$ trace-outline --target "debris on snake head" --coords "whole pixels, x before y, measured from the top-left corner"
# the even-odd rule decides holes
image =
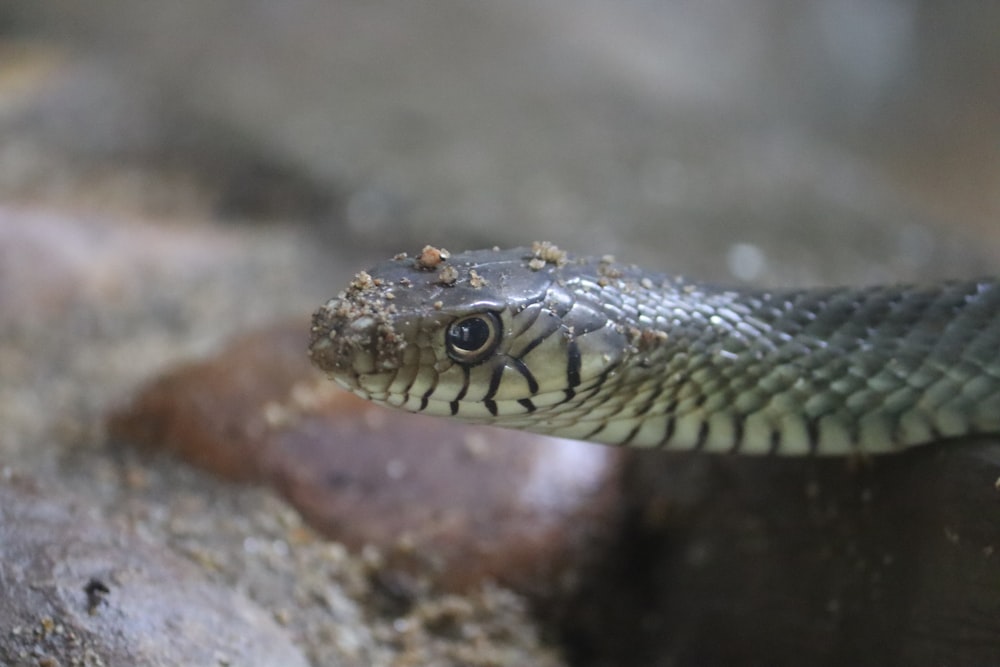
[[[416,411],[464,416],[498,411],[501,402],[519,403],[518,410],[545,401],[544,393],[555,390],[563,398],[587,377],[594,377],[619,360],[626,346],[627,331],[615,336],[611,345],[594,339],[583,364],[581,351],[588,334],[609,324],[607,315],[584,298],[567,300],[562,270],[575,261],[552,244],[538,243],[531,247],[504,251],[492,249],[455,254],[428,245],[415,258],[402,254],[356,275],[346,290],[314,313],[309,356],[338,383],[366,398]],[[560,366],[550,373],[554,358]]]

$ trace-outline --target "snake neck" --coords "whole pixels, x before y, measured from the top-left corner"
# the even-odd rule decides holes
[[[812,290],[781,292],[715,290],[687,284],[625,290],[605,311],[617,320],[629,347],[622,363],[595,386],[585,418],[567,428],[573,435],[610,444],[724,452],[835,455],[888,452],[934,440],[1000,430],[1000,379],[995,359],[1000,340],[1000,289],[993,283],[954,283],[939,287]]]

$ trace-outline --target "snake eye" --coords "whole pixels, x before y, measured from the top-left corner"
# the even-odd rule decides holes
[[[480,363],[493,352],[500,339],[500,321],[495,313],[488,312],[464,317],[456,321],[449,326],[446,333],[446,346],[449,357],[463,364],[472,365]]]

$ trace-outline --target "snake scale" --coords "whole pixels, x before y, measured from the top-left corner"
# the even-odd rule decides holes
[[[311,360],[342,386],[372,401],[410,411],[615,445],[755,454],[800,455],[883,454],[934,441],[1000,431],[1000,283],[992,279],[918,286],[776,290],[718,288],[618,264],[610,258],[575,258],[546,243],[526,248],[474,251],[450,256],[429,246],[417,257],[400,256],[358,274],[347,289],[314,313],[310,350]]]

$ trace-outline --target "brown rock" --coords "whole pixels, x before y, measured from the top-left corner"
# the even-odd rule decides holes
[[[607,448],[510,431],[480,428],[386,410],[345,393],[312,369],[306,355],[308,323],[298,321],[242,338],[213,359],[176,370],[141,392],[132,404],[109,420],[113,438],[173,451],[197,465],[233,479],[273,483],[319,530],[353,547],[376,545],[391,563],[412,574],[426,575],[452,591],[491,577],[524,590],[550,594],[570,580],[574,568],[590,550],[593,540],[615,529],[618,452]]]
[[[228,664],[299,667],[307,663],[267,613],[242,596],[205,580],[197,568],[95,518],[72,499],[54,497],[50,488],[41,489],[26,481],[0,481],[0,581],[4,582],[0,603],[0,665],[201,665]]]

